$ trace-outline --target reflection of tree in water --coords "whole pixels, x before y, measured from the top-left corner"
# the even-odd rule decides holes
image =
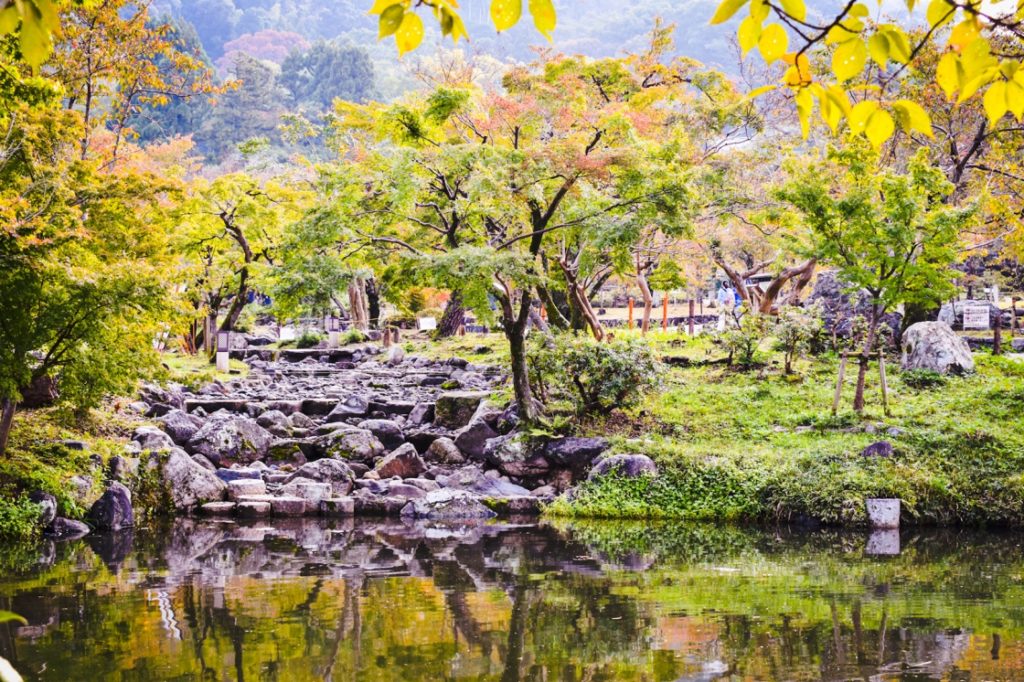
[[[161,535],[136,531],[135,538],[57,546],[34,556],[42,564],[0,574],[0,607],[27,615],[30,626],[0,625],[0,654],[18,664],[30,679],[366,680],[475,678],[493,680],[576,679],[716,679],[720,674],[760,679],[866,679],[883,673],[909,680],[947,676],[955,666],[973,666],[979,677],[1011,679],[1022,676],[1021,645],[1024,560],[1012,551],[1015,541],[985,536],[905,537],[903,556],[881,560],[863,556],[863,537],[829,533],[790,535],[786,532],[677,527],[673,530],[587,525],[572,529],[494,525],[426,528],[393,522],[324,525],[306,521],[272,527],[179,523]],[[164,594],[184,640],[172,639],[147,592]]]

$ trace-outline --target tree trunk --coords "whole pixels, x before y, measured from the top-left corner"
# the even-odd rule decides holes
[[[232,331],[235,326],[242,311],[247,303],[247,297],[249,292],[248,281],[248,267],[243,267],[240,271],[240,276],[239,285],[234,298],[224,319],[220,327],[220,331]]]
[[[646,273],[642,270],[637,271],[637,280],[641,293],[643,301],[643,313],[641,325],[641,330],[644,335],[649,331],[650,325],[650,318],[653,305],[653,297],[647,280]]]
[[[0,458],[6,454],[6,449],[10,433],[17,404],[13,400],[5,398],[0,403]]]
[[[526,332],[531,304],[531,297],[527,291],[523,291],[518,316],[513,307],[513,302],[506,296],[501,296],[502,321],[504,333],[509,344],[513,386],[520,417],[526,423],[537,422],[541,413],[540,406],[534,397],[529,376],[529,369],[526,346]]]
[[[371,277],[365,283],[367,315],[367,322],[369,327],[374,328],[378,328],[380,319],[380,295],[375,278]]]
[[[363,331],[368,330],[368,314],[363,282],[362,278],[357,278],[348,286],[348,291],[350,307],[350,312],[353,328]]]
[[[877,335],[877,330],[881,314],[880,306],[876,303],[872,305],[868,331],[862,349],[859,360],[857,380],[854,401],[854,409],[857,414],[862,414],[864,406],[864,394],[865,384],[870,358],[870,354],[874,346]]]
[[[564,275],[574,316],[578,314],[590,329],[595,339],[599,341],[604,340],[605,332],[591,304],[584,287],[580,284],[574,267],[560,257],[559,265]],[[577,328],[574,323],[573,328]]]
[[[546,287],[538,285],[537,290],[538,295],[546,311],[551,326],[561,330],[566,330],[570,328],[570,321],[566,315],[567,312],[571,317],[572,311],[566,297],[561,295],[561,291],[553,292]]]
[[[442,317],[437,328],[437,336],[441,338],[453,336],[457,334],[460,328],[465,322],[465,309],[462,302],[461,292],[458,290],[453,290],[444,310]]]

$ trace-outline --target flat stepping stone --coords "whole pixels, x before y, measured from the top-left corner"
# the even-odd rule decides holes
[[[247,410],[248,400],[244,399],[190,399],[185,401],[185,411],[190,413],[201,407],[208,414],[212,414],[217,411],[222,409],[231,412],[246,414]]]
[[[235,512],[238,517],[247,518],[262,518],[270,515],[272,510],[270,501],[249,500],[240,502],[235,506]]]
[[[329,517],[346,517],[353,516],[355,512],[355,502],[353,498],[349,497],[333,497],[322,500],[320,504],[320,511],[321,515]]]
[[[265,482],[261,479],[240,479],[229,481],[227,485],[227,492],[229,500],[236,501],[247,496],[260,495],[265,495],[267,491]]]
[[[270,497],[271,512],[274,516],[289,517],[303,516],[306,512],[307,504],[306,500],[299,497],[288,496]]]
[[[221,516],[230,515],[234,513],[236,506],[236,502],[209,502],[201,506],[201,512],[206,515],[217,516]]]

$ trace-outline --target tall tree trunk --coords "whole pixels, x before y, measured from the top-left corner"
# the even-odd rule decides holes
[[[638,285],[641,291],[643,302],[643,311],[641,327],[642,333],[646,334],[649,330],[651,313],[653,306],[653,297],[647,279],[646,274],[642,269],[637,271],[637,279]]]
[[[0,403],[0,458],[6,454],[6,449],[12,425],[17,403],[11,399],[5,398]]]
[[[456,335],[465,322],[465,309],[463,305],[461,293],[459,290],[453,290],[446,305],[441,319],[438,324],[437,333],[437,337],[450,337]]]
[[[541,414],[540,406],[534,396],[529,376],[529,370],[526,346],[526,332],[531,304],[531,297],[527,291],[523,291],[518,315],[513,306],[513,302],[506,296],[501,296],[502,321],[504,333],[509,344],[513,386],[520,417],[525,423],[537,422]]]
[[[584,288],[579,281],[575,266],[567,262],[564,258],[560,258],[558,262],[565,279],[574,317],[579,315],[590,330],[596,340],[600,341],[604,339],[605,331],[596,314]],[[573,324],[574,330],[577,325]]]
[[[365,283],[367,315],[367,322],[369,327],[374,328],[378,328],[380,319],[380,295],[375,278],[371,277]]]
[[[247,303],[247,299],[249,291],[248,280],[248,267],[244,266],[240,271],[239,285],[228,311],[220,327],[220,331],[233,331],[242,311]]]
[[[854,401],[854,409],[856,413],[862,414],[864,406],[864,394],[865,384],[870,358],[877,336],[877,330],[882,311],[880,305],[876,303],[872,305],[868,330],[859,360],[858,373]]]
[[[353,327],[361,331],[366,331],[368,328],[368,314],[364,289],[364,284],[362,278],[355,278],[348,288],[349,301],[350,305],[350,312]]]
[[[566,297],[562,295],[560,291],[554,292],[546,287],[538,285],[537,290],[538,295],[546,311],[550,325],[561,330],[566,330],[570,328],[570,321],[565,314],[572,314],[568,303]]]

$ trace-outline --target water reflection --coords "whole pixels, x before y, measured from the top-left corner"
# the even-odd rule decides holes
[[[165,529],[114,534],[76,542],[0,550],[0,608],[24,614],[30,625],[0,624],[0,655],[12,661],[28,680],[565,680],[1015,680],[1024,679],[1024,556],[1018,536],[970,533],[905,535],[894,538],[823,532],[808,534],[700,526],[594,523],[567,526],[508,523],[446,526],[383,522],[204,523],[182,520]]]

